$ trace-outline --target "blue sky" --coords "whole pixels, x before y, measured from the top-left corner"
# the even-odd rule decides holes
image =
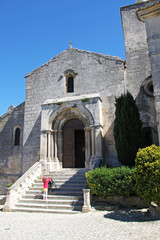
[[[125,60],[125,53],[124,44],[120,11],[120,7],[130,5],[135,3],[135,0],[61,0],[0,0],[0,29],[1,33],[0,42],[0,110],[0,116],[5,113],[10,105],[16,106],[25,101],[25,75],[46,62],[69,47],[69,42],[73,41],[73,47],[76,48],[108,55],[117,56],[121,57]]]

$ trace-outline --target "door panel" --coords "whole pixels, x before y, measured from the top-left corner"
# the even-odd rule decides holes
[[[63,128],[63,167],[66,168],[76,168],[74,167],[80,168],[84,167],[85,157],[85,146],[84,127],[83,123],[80,120],[76,119],[72,119],[68,121],[67,121]]]
[[[66,168],[70,168],[75,167],[74,150],[74,133],[73,129],[65,129],[63,133],[63,143],[64,141],[63,148],[63,167]]]
[[[85,166],[84,161],[85,163],[85,141],[84,130],[75,130],[75,167],[80,168],[84,168]]]

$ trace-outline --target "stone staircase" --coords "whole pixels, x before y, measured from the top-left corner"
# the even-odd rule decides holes
[[[83,191],[87,186],[85,174],[86,170],[84,169],[62,169],[64,170],[52,172],[44,176],[50,176],[56,183],[57,187],[49,191],[48,200],[46,201],[42,199],[42,188],[43,190],[42,176],[39,177],[36,182],[34,182],[31,188],[26,191],[25,195],[23,195],[21,199],[15,206],[12,211],[30,212],[61,213],[81,213],[83,205]]]

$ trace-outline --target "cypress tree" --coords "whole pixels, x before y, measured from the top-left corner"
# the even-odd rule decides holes
[[[135,160],[136,154],[140,146],[141,148],[142,146],[142,122],[140,119],[140,117],[136,103],[132,96],[128,91],[126,94],[122,95],[118,98],[116,98],[116,102],[115,104],[116,108],[115,115],[114,128],[114,132],[115,144],[118,156],[118,159],[121,164],[129,166],[134,166],[135,164]]]

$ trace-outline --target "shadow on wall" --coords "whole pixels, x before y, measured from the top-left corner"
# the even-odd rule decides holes
[[[0,190],[0,194],[6,194],[6,185],[9,183],[13,183],[27,170],[36,162],[40,160],[40,135],[41,117],[40,113],[27,139],[23,147],[23,134],[24,112],[24,103],[14,109],[11,113],[1,117],[0,128],[1,126],[0,139],[0,177],[1,183]],[[16,125],[20,128],[20,143],[18,146],[14,146],[14,131]],[[3,120],[3,125],[2,123]]]
[[[114,135],[113,133],[114,123],[113,121],[105,134],[104,133],[103,142],[103,155],[105,160],[105,164],[108,166],[112,166],[114,167],[121,166],[121,165],[118,160],[117,155],[116,149],[115,146]]]
[[[145,90],[144,86],[141,86],[140,90],[135,100],[139,110],[140,116],[142,120],[143,124],[143,127],[150,127],[151,129],[151,136],[148,135],[148,142],[150,142],[149,146],[150,145],[153,144],[158,145],[158,132],[157,127],[156,114],[155,103],[154,98],[152,94],[148,95],[145,91]]]
[[[23,160],[22,173],[26,172],[34,163],[40,160],[40,138],[41,120],[41,113],[40,113],[36,120],[34,125],[31,130],[29,135],[25,143],[24,142],[23,151]]]
[[[12,110],[12,112],[8,112],[0,118],[0,125],[1,129],[0,136],[0,179],[1,181],[0,194],[4,194],[6,191],[6,185],[9,183],[13,183],[21,176],[22,170],[22,150],[23,134],[24,112],[24,102],[17,107]],[[14,146],[14,136],[15,138],[14,130],[18,127],[20,130],[20,138],[19,145]]]
[[[5,122],[3,127],[0,133],[0,173],[3,174],[21,174],[22,164],[22,149],[23,135],[23,131],[24,105],[17,107],[11,114],[7,115],[6,116],[3,120],[1,120]],[[18,146],[14,146],[14,130],[17,125],[20,129],[20,142]]]

